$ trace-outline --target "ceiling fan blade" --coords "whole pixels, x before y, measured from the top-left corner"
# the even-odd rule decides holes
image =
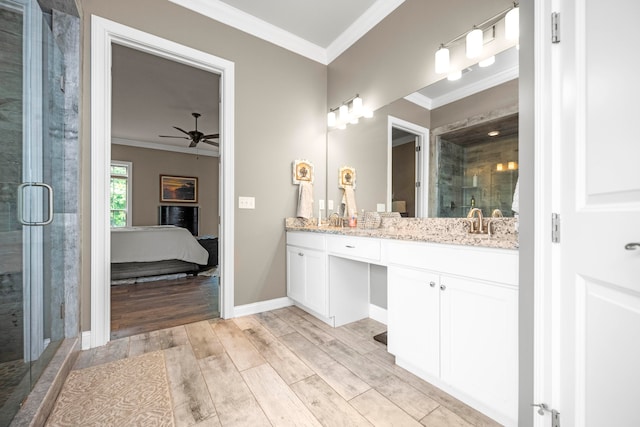
[[[197,144],[197,142],[193,141],[192,141],[189,146],[189,148],[195,147]]]
[[[202,139],[218,139],[219,137],[219,132],[218,134],[214,134],[204,135],[203,134]]]
[[[178,127],[174,126],[172,126],[176,129],[188,135],[190,135],[190,133]]]
[[[159,137],[172,138],[189,139],[190,139],[189,137],[175,136],[163,135],[159,135]]]
[[[219,147],[219,142],[211,141],[204,139],[200,141],[202,142]]]

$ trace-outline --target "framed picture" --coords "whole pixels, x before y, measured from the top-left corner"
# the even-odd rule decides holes
[[[299,184],[302,182],[308,182],[313,183],[314,179],[314,167],[312,163],[307,160],[295,160],[293,163],[293,174],[292,179],[294,184]]]
[[[339,183],[338,188],[352,187],[354,190],[356,187],[356,173],[355,168],[348,166],[343,166],[339,171]]]
[[[160,202],[167,202],[192,203],[197,203],[198,199],[198,192],[197,177],[186,177],[178,176],[160,175]]]

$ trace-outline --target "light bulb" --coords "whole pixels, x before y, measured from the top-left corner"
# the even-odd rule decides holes
[[[519,7],[515,7],[506,14],[505,19],[505,38],[508,40],[518,40],[519,36]]]
[[[344,104],[340,106],[339,111],[339,121],[342,123],[346,123],[350,120],[348,106]]]
[[[363,115],[364,118],[372,118],[374,114],[373,115],[373,111],[367,108],[367,109],[364,110]]]
[[[336,116],[335,111],[330,111],[327,116],[327,125],[330,127],[334,127],[336,124]]]
[[[362,98],[360,98],[358,94],[353,100],[352,103],[352,113],[356,118],[361,116],[362,115],[363,103]]]
[[[462,71],[460,70],[456,70],[458,71],[451,72],[447,77],[448,80],[450,81],[454,81],[459,80],[462,76]]]
[[[467,58],[474,58],[478,56],[482,53],[483,43],[483,31],[476,28],[468,33],[466,37],[466,54]]]
[[[503,165],[502,163],[498,163],[496,167],[496,170],[499,171],[503,171]]]
[[[435,57],[435,72],[438,74],[448,73],[450,66],[450,56],[449,49],[442,47],[436,52]]]
[[[483,67],[481,68],[487,67],[494,64],[495,62],[495,56],[490,56],[492,57],[487,58],[484,60],[478,62],[479,67]]]

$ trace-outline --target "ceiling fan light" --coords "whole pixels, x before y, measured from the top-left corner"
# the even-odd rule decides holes
[[[435,56],[435,72],[438,74],[443,74],[449,72],[450,62],[450,54],[449,49],[445,48],[446,47],[441,46],[441,48],[436,51]]]
[[[476,28],[469,32],[466,37],[466,54],[467,58],[473,58],[477,57],[482,53],[483,45],[483,30]]]
[[[506,14],[505,19],[505,38],[508,40],[518,40],[519,36],[519,7],[515,7]]]

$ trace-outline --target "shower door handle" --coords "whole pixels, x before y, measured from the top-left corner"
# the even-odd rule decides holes
[[[50,224],[53,220],[53,190],[51,186],[46,183],[38,182],[21,183],[18,188],[17,201],[18,220],[22,225],[33,226],[44,226]],[[48,217],[43,221],[28,221],[23,218],[23,197],[24,189],[28,187],[37,187],[44,188],[48,196]]]

